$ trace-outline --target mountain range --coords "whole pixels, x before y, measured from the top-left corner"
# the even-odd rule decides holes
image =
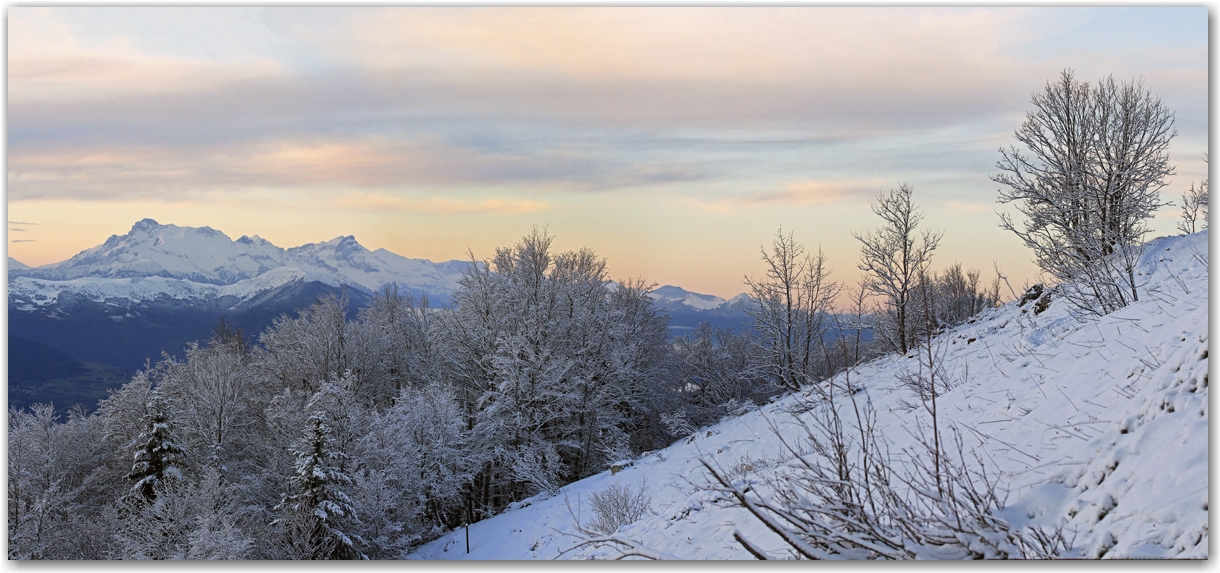
[[[10,257],[8,261],[9,335],[41,344],[81,362],[111,365],[133,372],[166,353],[179,354],[188,341],[205,340],[222,318],[254,338],[277,317],[313,303],[319,296],[346,294],[352,315],[382,287],[391,284],[417,298],[427,297],[431,307],[447,306],[471,262],[455,260],[441,262],[403,257],[384,249],[368,250],[351,235],[285,249],[257,236],[234,239],[209,227],[184,227],[143,218],[124,235],[112,235],[105,242],[60,262],[32,268]],[[751,320],[740,308],[745,294],[728,300],[667,285],[658,288],[652,293],[656,306],[670,316],[670,334],[676,337],[690,332],[702,322],[742,332]]]

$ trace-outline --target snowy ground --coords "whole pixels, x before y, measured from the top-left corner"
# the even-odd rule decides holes
[[[977,444],[991,468],[999,470],[1009,494],[1003,517],[1017,525],[1061,525],[1081,557],[1097,558],[1207,558],[1208,534],[1208,259],[1207,232],[1190,236],[1164,238],[1148,243],[1141,269],[1148,281],[1137,303],[1105,317],[1080,323],[1060,300],[1035,317],[1032,302],[1019,309],[1014,303],[990,311],[937,339],[955,386],[938,400],[943,416]],[[722,495],[702,488],[709,482],[699,460],[701,455],[726,468],[755,468],[741,472],[750,481],[760,480],[790,458],[773,428],[792,441],[803,435],[792,419],[802,396],[787,397],[749,413],[703,429],[665,449],[644,455],[618,474],[606,472],[566,486],[557,497],[541,497],[470,527],[470,553],[466,554],[464,530],[452,532],[409,555],[416,559],[551,559],[576,545],[574,514],[587,524],[593,519],[589,496],[614,482],[647,489],[653,513],[617,532],[641,545],[683,559],[751,559],[732,537],[736,529],[774,555],[787,555],[782,543],[744,510],[732,506]],[[915,445],[911,430],[922,411],[906,411],[900,403],[913,400],[910,391],[898,387],[897,375],[916,366],[913,357],[889,356],[858,368],[852,383],[862,385],[878,411],[880,428],[894,451]],[[611,558],[618,552],[608,547],[587,547],[563,554],[564,559]]]

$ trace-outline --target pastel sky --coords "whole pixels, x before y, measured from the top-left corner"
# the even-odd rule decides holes
[[[126,231],[139,219],[215,228],[235,237],[258,234],[283,248],[353,234],[365,247],[436,260],[489,256],[538,225],[548,227],[560,249],[588,246],[607,259],[613,278],[635,278],[728,297],[744,290],[742,276],[762,274],[758,253],[780,226],[811,248],[822,245],[840,281],[857,280],[858,243],[851,235],[877,226],[868,201],[879,192],[909,181],[926,213],[925,226],[945,231],[935,268],[959,261],[990,278],[995,260],[1017,288],[1037,275],[1028,252],[997,226],[995,164],[1029,107],[1030,94],[1069,66],[1083,79],[1139,78],[1176,113],[1177,136],[1170,152],[1178,171],[1162,198],[1177,201],[1185,187],[1206,177],[1208,81],[1208,15],[1204,7],[1050,8],[241,8],[13,8],[8,9],[8,255],[32,266],[56,262]],[[1179,209],[1168,206],[1153,223],[1155,234],[1173,233]]]

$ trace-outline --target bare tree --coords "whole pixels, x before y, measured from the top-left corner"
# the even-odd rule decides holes
[[[1201,229],[1208,229],[1209,180],[1206,175],[1202,182],[1197,186],[1193,183],[1183,195],[1182,220],[1178,224],[1178,229],[1185,234],[1192,234]],[[1209,162],[1206,152],[1203,157],[1205,163]],[[1200,219],[1202,224],[1198,226]]]
[[[936,309],[935,322],[951,325],[960,324],[985,309],[994,305],[993,300],[989,294],[983,290],[980,283],[981,273],[976,269],[963,270],[961,263],[954,263],[941,274],[934,277]]]
[[[859,269],[868,273],[867,291],[883,298],[881,312],[882,324],[874,331],[875,336],[905,355],[916,342],[913,336],[914,321],[911,316],[913,291],[927,268],[943,234],[926,230],[918,234],[916,230],[924,217],[912,202],[913,188],[903,181],[898,188],[880,194],[871,204],[872,210],[885,221],[884,226],[872,232],[853,236],[863,244]]]
[[[754,279],[747,276],[745,281],[751,290],[752,303],[743,309],[755,319],[755,329],[764,352],[769,355],[765,363],[769,378],[776,380],[780,386],[793,390],[817,377],[823,337],[830,325],[830,313],[841,286],[829,278],[831,272],[821,248],[815,254],[806,255],[803,246],[796,242],[791,233],[785,236],[780,228],[769,252],[760,248],[762,259],[767,267],[765,279]]]
[[[1173,113],[1140,82],[1118,82],[1111,76],[1094,85],[1076,80],[1071,70],[1064,70],[1057,82],[1048,82],[1043,91],[1032,95],[1033,110],[1014,134],[1024,153],[1015,146],[1002,150],[997,173],[991,179],[1005,187],[999,190],[999,203],[1013,203],[1026,220],[1019,224],[1006,214],[1001,214],[1001,227],[1014,232],[1034,252],[1036,264],[1066,286],[1065,295],[1080,311],[1105,314],[1138,299],[1135,266],[1142,252],[1142,240],[1148,229],[1146,222],[1164,204],[1158,194],[1174,171],[1168,156],[1169,143],[1175,135]]]

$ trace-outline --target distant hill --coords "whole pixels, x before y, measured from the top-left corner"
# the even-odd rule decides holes
[[[84,363],[45,344],[20,337],[10,335],[8,339],[8,405],[12,408],[23,409],[35,403],[53,403],[61,415],[78,402],[91,410],[96,408],[97,402],[107,396],[107,389],[116,388],[130,380],[131,372],[122,368],[93,363]]]

